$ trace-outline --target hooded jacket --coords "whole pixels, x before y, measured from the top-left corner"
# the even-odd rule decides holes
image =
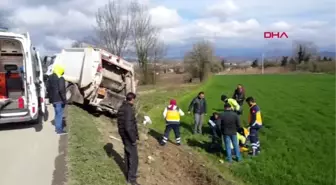
[[[184,112],[176,105],[176,100],[172,99],[171,101],[170,99],[170,105],[169,105],[164,109],[163,116],[166,121],[166,124],[179,124],[180,122],[180,116],[184,116]]]
[[[49,76],[48,89],[49,99],[50,103],[57,103],[61,102],[65,104],[66,102],[66,93],[65,80],[63,77],[64,71],[64,67],[58,64],[55,64],[53,70],[53,74]]]

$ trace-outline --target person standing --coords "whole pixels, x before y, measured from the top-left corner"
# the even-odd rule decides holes
[[[54,105],[53,106],[55,111],[55,125],[57,134],[65,134],[63,122],[64,108],[66,104],[66,91],[65,80],[63,76],[64,72],[64,68],[63,66],[59,64],[55,64],[53,70],[53,74],[50,75],[48,84],[49,98],[50,103]]]
[[[238,144],[237,133],[237,132],[240,127],[240,121],[239,117],[236,113],[232,111],[231,106],[230,104],[226,103],[225,102],[224,108],[224,112],[220,114],[219,119],[220,126],[224,141],[227,158],[225,159],[229,162],[233,162],[232,161],[231,142],[232,143],[234,151],[237,161],[241,161],[240,149]]]
[[[164,109],[163,116],[166,122],[166,126],[164,135],[162,141],[159,143],[163,146],[167,143],[171,129],[173,129],[175,134],[176,142],[177,145],[181,145],[180,128],[180,116],[184,116],[184,112],[176,105],[176,100],[172,99],[171,101],[170,99],[170,105],[169,105]]]
[[[243,103],[244,105],[245,95],[245,90],[242,85],[243,84],[238,84],[237,88],[236,88],[232,97],[232,99],[235,99],[240,106],[241,111],[240,112],[241,115],[243,113],[242,109]]]
[[[118,131],[121,137],[124,147],[125,155],[124,159],[126,168],[127,176],[127,182],[131,185],[139,185],[136,180],[137,176],[138,164],[137,140],[139,140],[138,129],[135,114],[134,104],[136,96],[134,93],[131,92],[126,95],[126,99],[121,106],[118,111],[117,116]]]
[[[202,134],[202,129],[204,114],[206,114],[207,110],[207,106],[205,98],[205,93],[203,92],[199,92],[198,96],[193,99],[190,104],[188,110],[189,115],[191,111],[191,109],[193,109],[194,117],[194,128],[193,133],[195,134],[200,133],[198,134]]]
[[[260,143],[258,135],[258,131],[262,128],[262,119],[260,109],[255,100],[253,97],[249,97],[246,99],[246,103],[249,105],[250,109],[250,113],[248,118],[249,128],[249,138],[251,143],[252,149],[251,155],[255,156],[261,152]]]

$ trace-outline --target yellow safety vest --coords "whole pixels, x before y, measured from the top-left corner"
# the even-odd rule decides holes
[[[169,108],[167,108],[166,119],[166,121],[180,121],[180,117],[179,108],[177,108],[174,110],[169,110]]]

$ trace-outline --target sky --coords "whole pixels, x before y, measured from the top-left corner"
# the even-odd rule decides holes
[[[191,48],[192,44],[202,39],[206,39],[212,42],[217,49],[230,50],[244,54],[245,51],[258,49],[276,53],[278,50],[291,48],[294,42],[300,41],[313,42],[319,49],[335,51],[335,0],[307,0],[303,1],[285,0],[280,1],[272,0],[159,0],[138,0],[149,7],[149,11],[152,16],[152,23],[161,29],[160,37],[167,45],[170,55],[181,55],[187,50]],[[0,0],[0,12],[8,18],[12,32],[29,32],[35,46],[43,53],[48,54],[57,53],[63,48],[69,47],[73,42],[94,34],[95,14],[99,8],[105,5],[109,0]],[[275,39],[264,39],[264,32],[286,32],[289,38]]]

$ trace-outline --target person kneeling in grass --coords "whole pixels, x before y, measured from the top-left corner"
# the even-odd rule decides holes
[[[217,147],[221,145],[221,136],[220,127],[218,123],[219,114],[216,112],[214,112],[212,116],[210,118],[208,122],[208,124],[211,130],[211,137],[212,139],[210,148],[212,149]]]
[[[180,116],[184,116],[184,112],[176,105],[176,100],[172,99],[171,101],[170,99],[170,105],[169,105],[164,109],[163,116],[166,122],[166,127],[164,135],[161,142],[159,143],[163,146],[167,143],[171,129],[175,130],[174,131],[177,145],[181,145],[180,128]]]
[[[240,121],[239,117],[236,113],[232,111],[231,106],[229,103],[225,103],[224,108],[224,112],[220,114],[219,119],[220,126],[224,141],[225,145],[226,155],[227,153],[227,158],[226,158],[228,162],[232,162],[231,143],[233,144],[233,148],[236,156],[237,161],[241,161],[240,149],[239,148],[237,136],[237,130],[242,127],[240,127]]]

